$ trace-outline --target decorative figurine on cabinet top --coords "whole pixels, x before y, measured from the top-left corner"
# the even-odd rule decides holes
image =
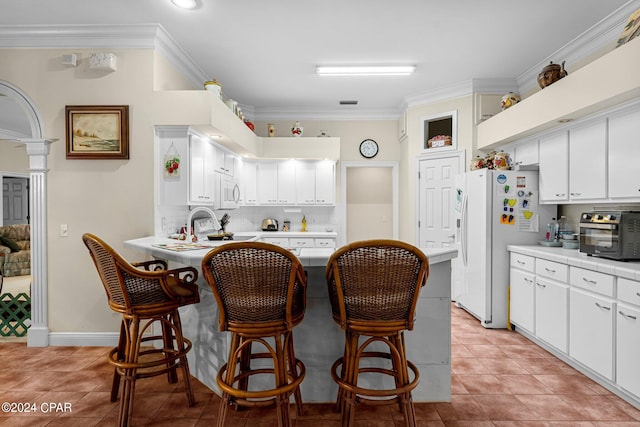
[[[303,128],[299,121],[296,121],[293,126],[291,130],[292,134],[292,136],[297,137],[298,137],[302,136],[303,132]]]
[[[501,106],[502,110],[504,110],[512,106],[521,101],[521,97],[518,93],[510,92],[506,94],[501,98]]]

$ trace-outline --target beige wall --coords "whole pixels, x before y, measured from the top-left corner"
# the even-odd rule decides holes
[[[347,231],[346,242],[376,238],[382,238],[389,239],[393,238],[393,211],[392,168],[366,167],[352,167],[347,169],[347,193],[346,198],[347,202]]]
[[[111,50],[118,55],[118,68],[116,72],[95,71],[87,69],[88,50],[73,50],[81,58],[78,68],[68,68],[60,64],[61,54],[70,53],[66,50],[9,49],[0,51],[0,79],[15,85],[30,97],[44,119],[46,137],[59,139],[50,146],[47,203],[48,224],[48,302],[49,326],[52,332],[87,332],[118,331],[120,318],[108,309],[103,288],[80,236],[85,232],[92,232],[102,237],[128,258],[140,257],[123,249],[122,241],[154,233],[154,124],[170,122],[170,114],[154,92],[154,65],[160,69],[159,85],[167,88],[169,79],[177,73],[164,61],[156,61],[154,51],[145,49]],[[130,160],[66,160],[65,155],[65,105],[130,105]],[[193,107],[191,102],[174,102],[178,97],[171,101],[179,121],[189,116]],[[68,224],[69,237],[58,237],[59,224]],[[175,88],[184,87],[180,81]]]
[[[0,141],[0,174],[3,172],[8,172],[24,174],[28,174],[28,157],[26,153],[26,147],[22,144],[6,141]]]

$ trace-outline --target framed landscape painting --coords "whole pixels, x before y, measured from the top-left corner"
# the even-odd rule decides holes
[[[66,158],[71,159],[129,159],[129,116],[128,105],[122,106],[65,106],[66,120]]]

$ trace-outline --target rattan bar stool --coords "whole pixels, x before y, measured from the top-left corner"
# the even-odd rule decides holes
[[[369,240],[356,242],[339,248],[329,259],[326,273],[333,318],[345,331],[345,343],[344,354],[331,367],[332,378],[338,385],[337,409],[342,412],[342,427],[351,426],[354,421],[355,407],[359,404],[381,405],[398,403],[408,426],[416,426],[415,415],[411,392],[419,383],[419,370],[406,356],[404,330],[412,330],[414,326],[414,316],[420,290],[425,285],[429,272],[428,258],[419,249],[403,242],[392,240]],[[367,382],[368,388],[358,384],[359,378]],[[389,386],[389,377],[393,378],[393,385]]]
[[[167,374],[169,383],[177,382],[177,368],[181,368],[189,407],[195,403],[188,364],[186,356],[192,346],[191,342],[183,336],[178,308],[185,305],[199,303],[198,287],[195,283],[198,277],[197,270],[190,267],[168,270],[166,261],[149,261],[132,264],[123,259],[116,251],[98,237],[87,233],[82,236],[83,242],[87,247],[94,262],[106,292],[110,309],[123,315],[118,346],[112,349],[108,355],[108,362],[114,366],[114,375],[111,393],[111,402],[116,401],[119,393],[120,379],[124,380],[119,412],[119,427],[130,425],[132,419],[135,384],[138,379]],[[160,324],[161,335],[148,334],[153,324]],[[161,341],[159,348],[153,346]]]
[[[290,395],[294,396],[298,416],[303,414],[303,406],[299,386],[305,375],[305,365],[295,357],[292,329],[303,320],[306,303],[306,274],[299,260],[291,252],[276,245],[257,242],[237,242],[226,244],[210,251],[202,260],[202,271],[214,294],[219,310],[219,330],[232,332],[228,360],[218,371],[216,381],[222,392],[222,399],[216,426],[223,427],[229,406],[268,406],[275,403],[278,427],[286,427],[291,425],[289,410]],[[252,352],[252,346],[264,351]],[[265,380],[265,376],[273,379],[273,383]]]

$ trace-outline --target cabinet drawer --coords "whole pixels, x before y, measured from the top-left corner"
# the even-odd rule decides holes
[[[293,238],[293,237],[289,239],[290,246],[293,248],[314,247],[314,239],[312,238]]]
[[[535,270],[538,275],[556,280],[562,282],[566,282],[568,275],[568,267],[567,265],[542,259],[537,259],[535,264]]]
[[[534,257],[512,252],[510,256],[510,266],[527,271],[534,272],[535,261]]]
[[[627,303],[636,305],[640,306],[640,282],[631,280],[624,278],[618,278],[618,299]]]
[[[571,266],[570,273],[570,284],[594,292],[611,297],[613,297],[613,276],[602,273]]]
[[[287,248],[289,247],[289,239],[287,238],[273,237],[266,237],[261,239],[263,240],[261,241],[268,243],[276,245]]]
[[[318,248],[335,248],[336,242],[335,244],[335,239],[327,238],[316,238],[315,241],[315,247]]]

